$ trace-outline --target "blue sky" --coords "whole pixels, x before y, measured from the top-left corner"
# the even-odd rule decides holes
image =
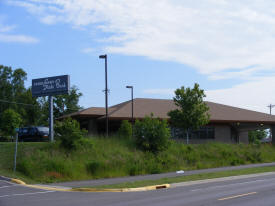
[[[199,0],[195,1],[159,0],[148,1],[144,0],[133,1],[105,0],[1,0],[0,5],[0,63],[15,68],[23,68],[28,74],[27,86],[31,86],[31,79],[52,76],[67,74],[71,75],[71,84],[77,86],[83,94],[80,103],[83,107],[98,106],[104,106],[104,61],[97,58],[101,54],[108,54],[108,82],[110,91],[109,98],[110,106],[130,99],[130,91],[124,87],[129,84],[134,86],[134,96],[148,98],[172,98],[174,90],[182,86],[192,86],[196,81],[205,90],[207,95],[206,100],[264,112],[269,112],[267,105],[271,103],[275,104],[275,74],[274,70],[275,62],[275,3],[270,0],[263,2],[259,0]]]

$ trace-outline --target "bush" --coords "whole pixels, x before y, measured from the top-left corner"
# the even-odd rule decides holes
[[[118,133],[120,137],[126,138],[128,139],[132,137],[132,125],[128,122],[130,121],[124,120],[123,120],[119,129]]]
[[[82,142],[80,141],[87,133],[87,131],[80,128],[80,124],[77,121],[70,118],[68,118],[61,122],[56,122],[55,127],[55,132],[58,140],[60,140],[60,146],[68,150],[73,150],[77,148],[79,142]]]
[[[267,133],[266,130],[257,130],[253,131],[249,131],[248,134],[249,139],[249,143],[256,144],[260,144],[260,142],[263,138],[267,137]]]
[[[145,151],[149,151],[155,153],[165,150],[168,148],[170,142],[169,141],[171,134],[170,135],[170,130],[166,121],[162,121],[158,119],[154,119],[152,114],[151,117],[146,116],[144,120],[142,121],[137,120],[135,123],[134,128],[134,135],[136,142],[137,146],[141,149]]]
[[[22,122],[22,118],[21,118],[20,114],[19,114],[12,109],[8,109],[4,111],[1,117],[1,122],[5,123],[1,125],[1,130],[5,137],[6,136],[14,136],[16,132],[15,129],[20,127],[18,126],[20,126]]]
[[[25,176],[32,177],[33,177],[33,165],[29,162],[31,161],[24,160],[20,162],[17,165],[17,171],[18,171],[25,175]]]

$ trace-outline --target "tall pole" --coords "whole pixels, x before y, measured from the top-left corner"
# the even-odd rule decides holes
[[[272,112],[272,108],[275,107],[275,105],[269,104],[271,105],[266,106],[269,107],[270,111],[270,116]]]
[[[133,85],[131,90],[132,92],[131,91],[132,94],[132,126],[134,126],[134,88]]]
[[[107,55],[104,56],[106,56],[105,59],[105,99],[106,115],[106,137],[108,137],[108,91],[107,76]]]
[[[49,133],[50,141],[52,142],[54,141],[54,137],[53,124],[53,96],[50,95],[49,98]]]
[[[133,137],[133,133],[134,119],[134,113],[133,115],[134,110],[134,106],[133,102],[134,104],[133,99],[133,86],[127,86],[125,87],[131,89],[131,108],[132,106],[131,110],[132,108],[131,116],[132,130],[132,135]]]
[[[18,131],[16,131],[16,143],[15,147],[14,160],[14,167],[13,172],[17,171],[16,170],[16,162],[17,154],[18,140]]]
[[[270,111],[270,116],[272,113],[272,108],[275,107],[275,105],[269,104],[271,105],[266,106],[269,107]],[[270,126],[270,138],[274,139],[273,138],[272,135],[273,137],[272,131]]]
[[[108,137],[108,91],[107,76],[107,54],[103,55],[100,55],[99,58],[105,59],[105,102],[106,118],[106,137]]]

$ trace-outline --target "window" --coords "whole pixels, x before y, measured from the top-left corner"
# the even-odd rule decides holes
[[[215,130],[214,126],[204,126],[199,129],[200,130],[192,131],[189,134],[189,139],[214,139],[215,137]],[[171,129],[172,137],[175,138],[186,139],[187,137],[185,130],[178,128],[173,128]]]

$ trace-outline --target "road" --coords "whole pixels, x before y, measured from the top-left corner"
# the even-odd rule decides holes
[[[172,185],[173,188],[142,192],[113,193],[107,192],[103,193],[73,192],[66,192],[50,191],[30,188],[20,185],[14,184],[0,179],[0,206],[57,206],[100,206],[104,205],[109,206],[138,206],[142,205],[159,206],[232,206],[275,206],[275,174],[271,174],[269,175],[261,176],[236,180],[231,180],[193,185],[185,186],[183,187],[177,184]]]

